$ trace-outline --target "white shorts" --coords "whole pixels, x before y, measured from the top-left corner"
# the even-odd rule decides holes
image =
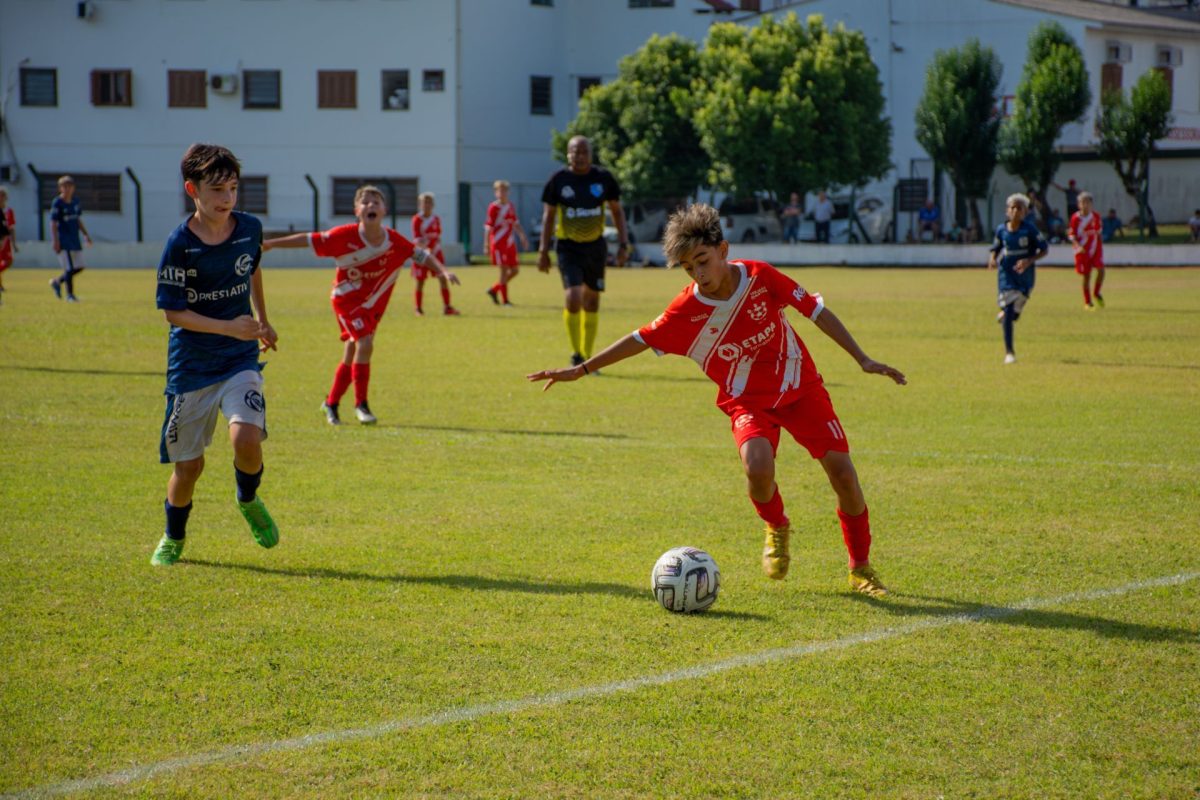
[[[1029,299],[1028,295],[1016,290],[1006,290],[998,294],[998,306],[1001,308],[1012,305],[1016,314],[1022,313],[1024,307]]]
[[[187,393],[166,396],[166,410],[160,441],[160,462],[167,463],[192,460],[200,457],[212,440],[219,409],[230,423],[244,423],[253,425],[261,429],[263,440],[267,437],[262,373],[257,370],[245,370],[224,381]]]
[[[80,270],[86,267],[82,250],[73,250],[69,251],[64,249],[57,253],[57,257],[61,268],[66,271],[69,265],[75,270]]]

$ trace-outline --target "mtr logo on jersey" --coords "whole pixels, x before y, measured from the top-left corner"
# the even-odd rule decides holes
[[[158,279],[159,283],[179,287],[185,287],[186,273],[182,267],[164,266],[159,269]]]

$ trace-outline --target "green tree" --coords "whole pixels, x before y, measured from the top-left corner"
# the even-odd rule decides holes
[[[819,16],[810,16],[805,26],[793,12],[780,22],[769,16],[752,29],[732,23],[713,24],[700,56],[701,72],[692,83],[689,111],[709,159],[708,184],[713,188],[744,196],[760,190],[780,194],[836,185],[853,186],[881,176],[890,168],[891,124],[883,115],[884,101],[879,76],[861,33],[848,31],[841,25],[829,30]]]
[[[563,132],[552,132],[552,145],[555,158],[565,160],[566,140],[579,133],[591,140],[595,159],[613,171],[622,188],[622,196],[630,200],[659,199],[682,200],[704,182],[709,163],[691,119],[687,115],[692,81],[699,71],[699,53],[696,43],[674,34],[665,37],[653,36],[639,50],[621,60],[616,80],[590,89],[580,100],[579,113]]]
[[[983,47],[977,39],[971,39],[963,47],[937,52],[927,69],[924,93],[915,111],[916,139],[937,164],[949,174],[959,197],[966,199],[969,206],[971,228],[982,231],[978,199],[986,194],[997,160],[997,141],[1000,122],[996,109],[997,91],[1002,73],[1000,61],[991,48]]]
[[[1158,140],[1165,138],[1172,124],[1171,105],[1171,91],[1164,76],[1154,69],[1143,75],[1134,85],[1127,100],[1122,90],[1106,92],[1102,97],[1100,117],[1097,124],[1099,139],[1098,150],[1101,157],[1112,165],[1118,174],[1127,193],[1138,202],[1141,220],[1148,223],[1150,237],[1156,237],[1158,233],[1153,211],[1149,204],[1148,189],[1149,162]]]
[[[1030,36],[1027,59],[1016,92],[1013,116],[1001,126],[999,141],[999,160],[1005,170],[1021,179],[1027,190],[1034,190],[1040,219],[1047,220],[1046,193],[1061,162],[1061,155],[1054,145],[1065,125],[1082,119],[1091,102],[1088,74],[1078,45],[1058,22],[1042,22]]]

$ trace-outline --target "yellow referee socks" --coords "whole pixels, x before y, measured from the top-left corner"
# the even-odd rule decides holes
[[[583,318],[582,322],[583,332],[583,349],[580,351],[585,358],[589,358],[593,355],[594,345],[598,328],[598,311],[594,312],[589,312],[585,310],[581,312]]]
[[[563,313],[563,318],[573,353],[582,353],[582,343],[581,345],[582,334],[580,320],[581,312],[571,312],[564,308]]]

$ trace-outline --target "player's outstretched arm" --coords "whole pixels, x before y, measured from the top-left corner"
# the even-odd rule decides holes
[[[527,375],[527,379],[532,382],[547,381],[542,391],[548,390],[554,383],[574,381],[600,369],[604,368],[649,349],[647,345],[638,340],[633,334],[629,334],[579,365],[551,370],[544,370]]]
[[[287,236],[264,240],[262,244],[262,248],[264,252],[276,248],[301,248],[309,246],[309,233],[300,233]]]
[[[853,357],[863,370],[868,373],[885,375],[901,386],[908,382],[902,372],[888,365],[871,359],[856,342],[840,320],[828,307],[824,307],[814,321],[817,327]]]
[[[426,258],[423,266],[434,269],[436,273],[450,282],[456,285],[460,285],[460,281],[454,273],[450,271],[434,256],[426,250]]]

